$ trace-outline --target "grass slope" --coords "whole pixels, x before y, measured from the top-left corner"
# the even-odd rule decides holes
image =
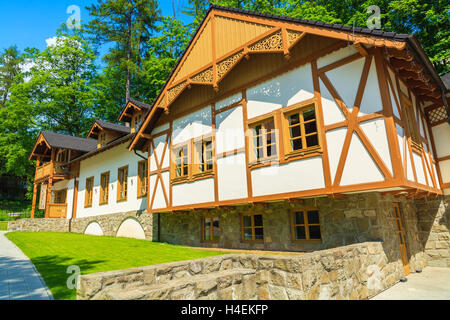
[[[224,252],[198,250],[162,243],[155,243],[143,240],[107,237],[99,237],[68,233],[34,233],[14,232],[5,235],[14,243],[30,258],[42,276],[55,298],[59,300],[72,300],[76,298],[76,290],[67,289],[66,281],[71,274],[67,274],[67,268],[72,265],[79,266],[82,274],[86,274],[116,270],[163,263],[193,259],[225,254]]]

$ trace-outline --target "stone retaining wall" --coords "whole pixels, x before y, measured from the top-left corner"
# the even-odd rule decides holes
[[[366,299],[395,284],[403,275],[403,266],[400,260],[390,262],[381,242],[368,242],[337,248],[293,256],[275,256],[234,254],[202,259],[162,264],[131,269],[86,275],[80,277],[77,298],[81,300],[116,299],[232,299],[314,300],[319,299]]]
[[[423,246],[428,265],[438,267],[450,267],[450,196],[436,198],[434,199],[427,199],[427,198],[416,201],[417,214],[418,215],[421,239]]]
[[[13,231],[38,232],[65,232],[84,233],[88,225],[93,222],[97,222],[102,227],[103,235],[115,237],[120,226],[126,219],[132,218],[138,220],[144,231],[146,239],[152,241],[157,241],[157,224],[155,221],[157,216],[139,211],[132,211],[130,212],[120,213],[72,219],[25,219],[8,222],[8,230]]]

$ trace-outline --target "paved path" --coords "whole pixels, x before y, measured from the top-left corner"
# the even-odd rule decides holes
[[[408,281],[403,283],[401,282],[372,298],[372,300],[450,300],[450,268],[426,267],[422,273],[414,273],[407,276]]]
[[[54,299],[32,262],[23,254],[21,250],[5,237],[5,232],[0,232],[0,300],[49,300]]]

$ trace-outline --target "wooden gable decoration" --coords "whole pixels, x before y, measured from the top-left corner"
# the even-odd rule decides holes
[[[318,27],[309,26],[263,17],[257,17],[240,13],[230,12],[213,8],[206,17],[165,86],[155,104],[159,108],[164,109],[167,113],[171,103],[186,89],[194,85],[211,85],[217,90],[222,79],[244,58],[249,58],[250,54],[269,53],[283,53],[288,60],[290,56],[290,49],[299,42],[307,34],[330,37],[342,40],[349,40],[347,33],[342,31],[334,31]],[[359,44],[360,48],[364,50],[363,44],[392,47],[398,49],[403,49],[404,43],[368,36],[354,35],[351,41]]]

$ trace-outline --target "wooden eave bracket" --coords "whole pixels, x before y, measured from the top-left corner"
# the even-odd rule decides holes
[[[361,42],[357,41],[354,44],[355,49],[364,57],[368,57],[369,55],[369,53],[365,47]]]

